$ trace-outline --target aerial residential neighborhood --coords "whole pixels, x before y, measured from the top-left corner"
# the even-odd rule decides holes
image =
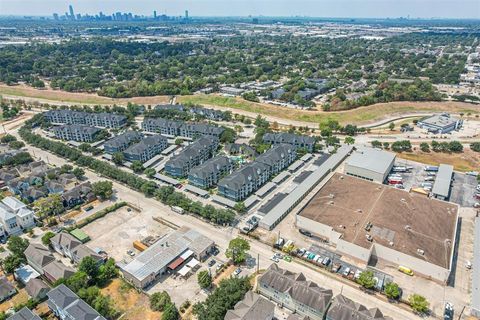
[[[394,2],[386,0],[303,1],[181,1],[158,3],[140,0],[134,5],[123,0],[93,3],[87,1],[51,2],[0,0],[0,320],[341,320],[480,319],[480,7],[474,0]]]

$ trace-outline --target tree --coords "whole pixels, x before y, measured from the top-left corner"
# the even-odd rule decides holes
[[[239,264],[245,261],[246,259],[246,252],[250,249],[250,245],[248,241],[244,239],[240,238],[236,238],[231,240],[227,249],[226,254],[227,258],[229,258],[233,260],[234,264]]]
[[[390,131],[393,131],[395,127],[395,124],[392,122],[390,122],[389,127]]]
[[[89,283],[89,278],[88,276],[85,272],[79,271],[75,273],[71,276],[71,277],[65,280],[66,285],[73,291],[76,292],[83,288],[87,288]]]
[[[125,160],[124,155],[122,152],[117,152],[112,155],[112,160],[114,163],[115,164],[119,166],[123,164]]]
[[[101,198],[99,199],[105,200],[110,198],[113,194],[113,183],[110,181],[104,180],[106,181],[101,181],[93,183],[92,186],[92,190],[95,196],[97,196]]]
[[[55,235],[55,233],[48,231],[43,235],[41,239],[43,244],[48,247],[51,243],[51,237],[52,239]]]
[[[107,283],[109,280],[114,278],[118,276],[118,272],[117,268],[115,264],[115,260],[113,258],[109,258],[104,264],[99,267],[98,277],[97,278],[97,282],[99,285],[103,285]]]
[[[225,143],[231,143],[235,142],[236,137],[236,133],[232,128],[224,127],[224,131],[223,132],[220,136],[220,142]]]
[[[420,149],[422,152],[426,152],[426,153],[430,152],[430,147],[428,143],[427,142],[424,142],[420,143]]]
[[[373,140],[372,142],[371,140],[371,144],[373,148],[382,148],[382,144],[381,142],[377,140]]]
[[[99,267],[97,262],[94,258],[90,256],[85,256],[81,261],[79,265],[78,270],[87,274],[92,281],[96,281],[97,277],[99,273]]]
[[[480,142],[475,142],[471,144],[470,145],[470,149],[476,152],[480,152]]]
[[[105,296],[101,294],[99,294],[92,304],[93,308],[102,315],[107,318],[112,318],[115,313],[115,309],[112,306],[112,304],[110,298]]]
[[[13,149],[18,149],[16,150],[23,148],[25,145],[25,143],[21,141],[13,141],[9,143],[9,147]]]
[[[139,160],[136,160],[132,161],[130,168],[131,169],[136,173],[141,173],[144,169],[142,162],[138,161]]]
[[[17,141],[17,138],[14,136],[10,134],[7,134],[5,135],[0,138],[0,142],[6,144],[8,144],[12,142]]]
[[[179,313],[174,303],[169,303],[165,306],[164,311],[163,311],[161,320],[178,320],[179,318]]]
[[[151,295],[150,298],[150,306],[152,310],[157,311],[164,311],[165,307],[169,304],[171,304],[171,299],[169,295],[166,291],[161,291],[163,292],[158,292]]]
[[[29,241],[26,239],[22,238],[18,236],[10,236],[7,243],[7,247],[12,254],[15,255],[19,256],[24,258],[24,252],[27,248],[29,245]]]
[[[375,278],[374,280],[374,275],[372,271],[367,270],[362,272],[357,280],[357,281],[359,284],[367,289],[372,289],[375,287],[376,283]]]
[[[351,145],[355,143],[355,139],[353,137],[349,136],[346,136],[344,140],[345,144]]]
[[[400,290],[398,284],[397,284],[393,282],[389,282],[385,285],[384,290],[384,291],[386,295],[389,299],[398,299],[400,295]]]
[[[4,268],[5,272],[10,274],[14,272],[14,270],[18,268],[21,264],[25,262],[25,260],[21,257],[17,255],[12,255],[6,257],[2,262],[3,270]]]
[[[152,168],[149,168],[145,169],[143,173],[149,178],[151,178],[156,174],[156,170]]]
[[[63,200],[60,194],[51,193],[47,197],[36,200],[33,205],[36,210],[37,215],[40,219],[44,219],[51,216],[59,215],[65,211],[65,208],[63,204]]]
[[[157,187],[156,183],[152,181],[148,181],[141,185],[140,190],[142,192],[147,196],[153,196]]]
[[[175,141],[175,145],[178,145],[176,146],[183,144],[184,140],[181,138],[176,138]]]
[[[60,173],[62,174],[69,173],[73,170],[73,166],[68,164],[65,164],[60,167]]]
[[[77,167],[72,170],[72,174],[74,174],[76,178],[80,180],[81,179],[85,176],[85,171],[81,168]]]
[[[198,273],[197,279],[199,284],[202,289],[206,289],[211,287],[212,283],[212,278],[208,270],[203,270]]]
[[[237,211],[239,213],[245,213],[247,209],[245,206],[244,202],[237,202],[234,207],[235,211]]]
[[[429,309],[429,303],[426,298],[418,294],[413,294],[409,296],[408,300],[413,311],[417,313],[422,314],[426,313]]]
[[[463,145],[458,141],[452,141],[450,142],[449,143],[449,151],[458,153],[463,152]]]

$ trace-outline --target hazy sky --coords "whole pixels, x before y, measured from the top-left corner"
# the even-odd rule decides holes
[[[405,16],[426,18],[435,17],[458,18],[480,18],[480,0],[72,0],[68,1],[60,0],[0,0],[0,15],[50,15],[54,12],[62,14],[68,10],[68,5],[72,4],[76,13],[87,13],[91,14],[100,12],[111,13],[115,11],[130,12],[136,14],[151,15],[153,10],[170,15],[181,15],[187,8],[192,16],[245,16],[252,15],[283,16],[338,17],[396,17]]]

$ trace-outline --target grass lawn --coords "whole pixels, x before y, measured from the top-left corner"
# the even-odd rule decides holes
[[[17,291],[19,292],[10,299],[5,301],[0,304],[0,312],[4,312],[11,308],[12,308],[16,305],[25,303],[28,301],[29,297],[25,289],[24,288]]]
[[[479,171],[480,153],[477,153],[470,150],[465,150],[465,152],[460,154],[452,153],[450,154],[446,153],[442,153],[432,152],[426,153],[418,151],[411,153],[399,153],[396,155],[400,158],[432,165],[447,164],[453,165],[455,170],[463,172],[472,171]]]
[[[116,278],[106,287],[101,289],[101,293],[109,297],[114,301],[115,307],[122,315],[123,313],[122,319],[129,320],[157,320],[161,318],[161,313],[153,311],[150,308],[149,299],[147,295],[143,293],[139,293],[137,290],[121,279]]]
[[[215,95],[195,95],[193,96],[178,96],[177,101],[181,103],[191,103],[208,105],[225,107],[275,117],[300,121],[319,123],[327,119],[331,119],[336,120],[343,124],[353,123],[357,124],[362,123],[367,123],[384,118],[390,115],[399,115],[418,112],[433,112],[448,111],[454,113],[469,113],[476,114],[480,113],[480,107],[475,105],[453,102],[397,102],[377,104],[346,111],[329,112],[300,110],[260,103],[256,103],[233,97],[226,97]]]

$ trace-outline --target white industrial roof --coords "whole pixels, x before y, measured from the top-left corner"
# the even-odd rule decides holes
[[[389,170],[390,166],[394,161],[396,156],[394,153],[389,152],[368,147],[361,147],[348,158],[346,163],[350,166],[363,168],[376,173],[385,174]]]
[[[450,189],[453,172],[453,168],[454,169],[452,165],[441,164],[439,167],[435,180],[432,190],[433,195],[439,195],[444,197],[448,197]]]

